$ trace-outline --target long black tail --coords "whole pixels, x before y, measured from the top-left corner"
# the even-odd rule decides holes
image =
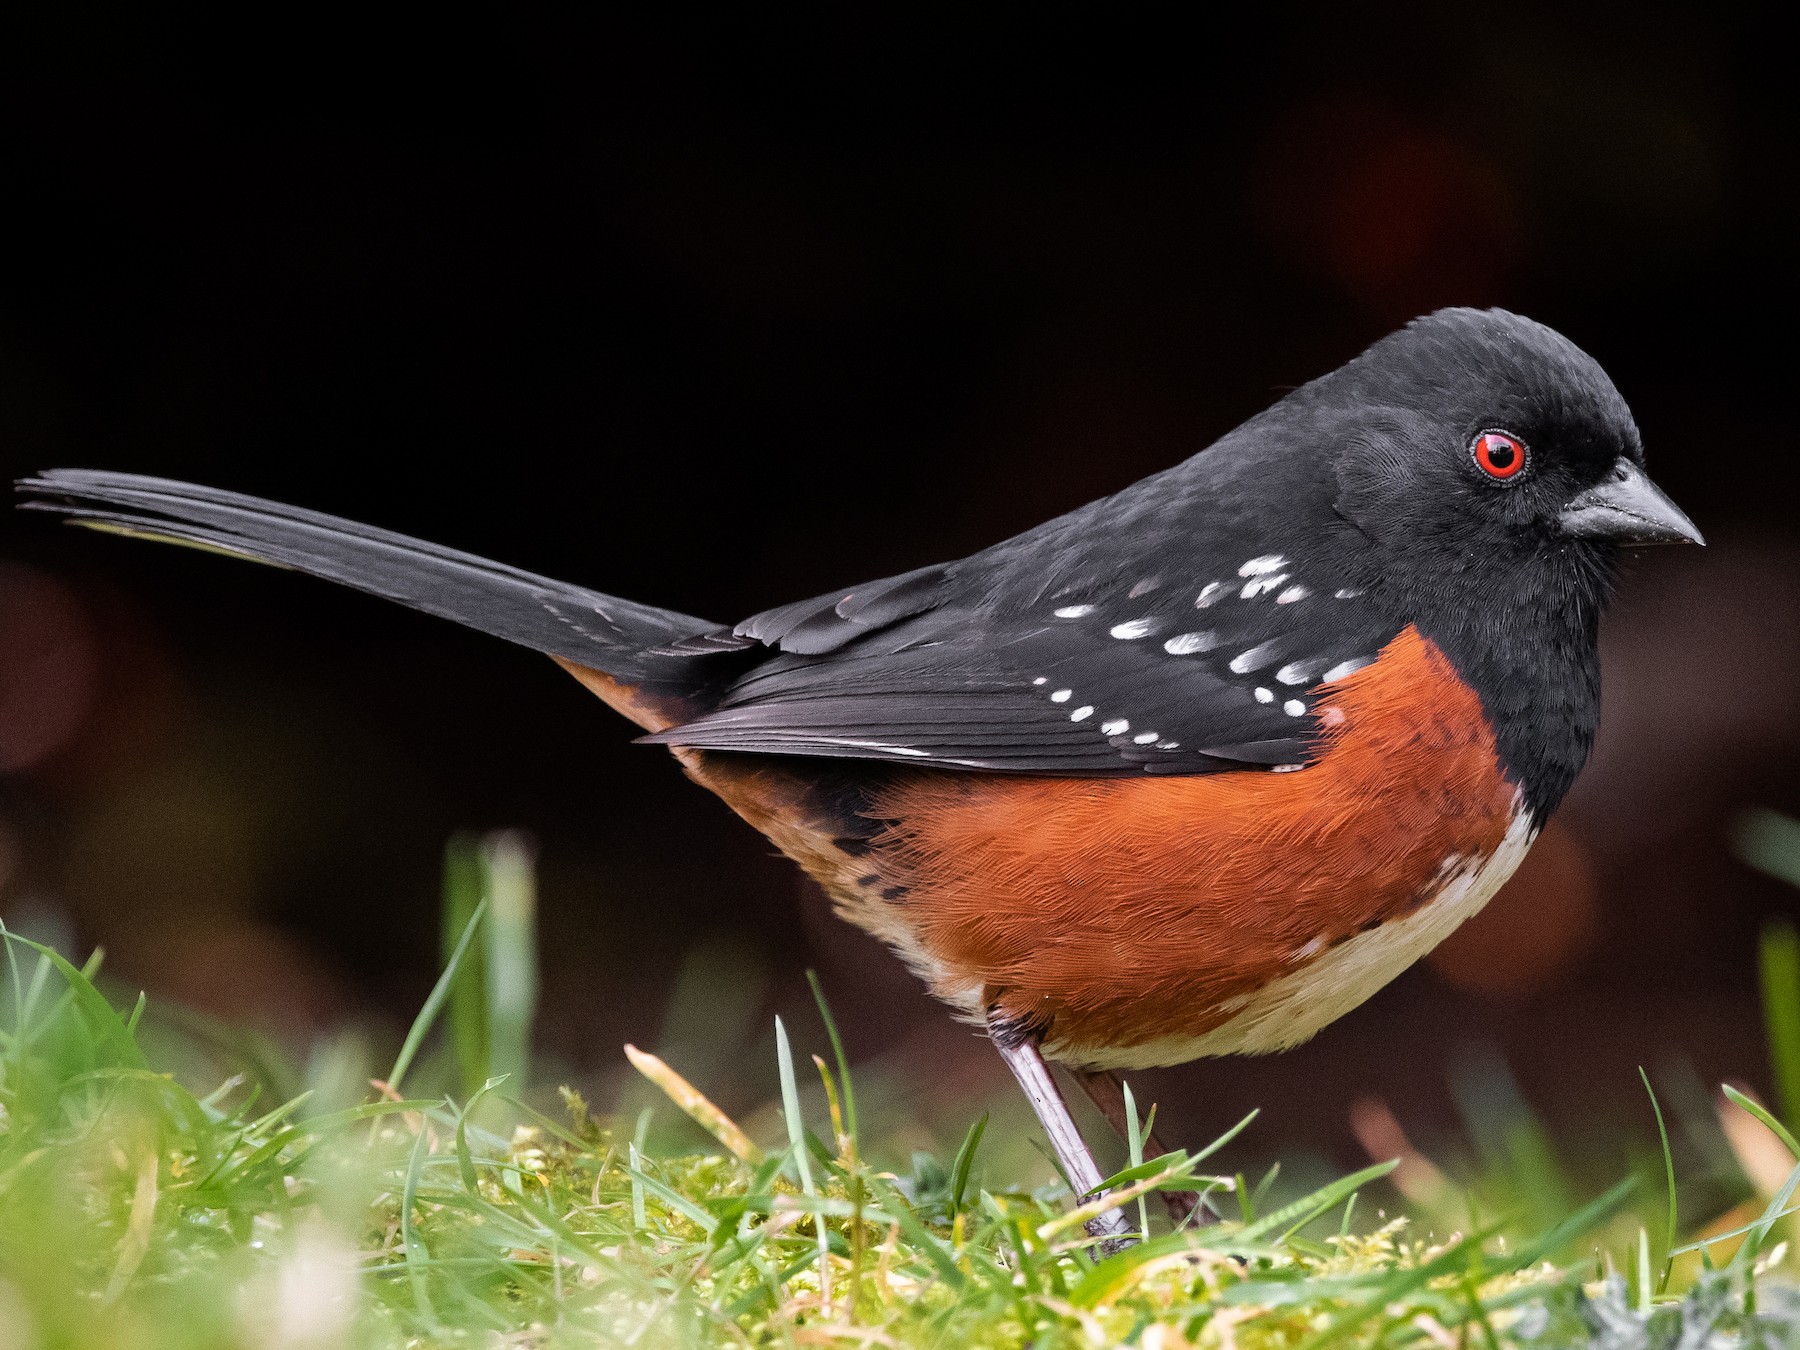
[[[58,513],[92,528],[202,547],[319,576],[630,681],[684,682],[672,665],[698,676],[707,662],[658,654],[657,648],[719,627],[704,620],[562,583],[471,555],[336,517],[234,493],[164,479],[106,471],[55,469],[18,482],[25,508]]]

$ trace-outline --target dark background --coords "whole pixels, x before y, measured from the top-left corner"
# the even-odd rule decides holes
[[[1518,883],[1428,964],[1291,1056],[1150,1074],[1173,1136],[1193,1139],[1262,1104],[1265,1136],[1349,1151],[1350,1103],[1379,1095],[1414,1129],[1445,1129],[1457,1064],[1501,1053],[1536,1106],[1567,1124],[1642,1113],[1637,1063],[1760,1080],[1754,937],[1793,897],[1730,859],[1727,830],[1745,805],[1800,808],[1800,577],[1788,298],[1795,229],[1789,52],[1759,6],[1647,7],[1584,20],[1508,5],[1304,13],[1165,30],[1143,15],[902,16],[890,9],[756,11],[656,25],[295,19],[283,30],[64,7],[7,23],[0,90],[0,469],[86,464],[191,478],[358,517],[621,594],[719,618],[970,551],[1179,459],[1411,316],[1443,304],[1501,304],[1550,322],[1600,358],[1637,411],[1655,475],[1706,531],[1712,547],[1642,556],[1607,628],[1607,717],[1597,759]],[[620,1040],[684,1044],[728,1103],[768,1094],[769,1066],[728,1056],[820,967],[859,1058],[885,1057],[909,1093],[960,1103],[997,1085],[999,1068],[871,943],[833,921],[784,861],[542,658],[309,580],[7,517],[0,532],[0,914],[83,949],[104,942],[114,974],[163,998],[265,1026],[295,1047],[344,1024],[403,1025],[433,979],[439,852],[453,829],[522,825],[541,847],[545,1055],[572,1080],[612,1074]]]

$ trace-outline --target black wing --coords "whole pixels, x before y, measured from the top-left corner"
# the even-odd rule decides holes
[[[783,650],[736,679],[714,711],[647,740],[719,750],[885,760],[977,770],[1110,776],[1293,766],[1309,762],[1317,732],[1313,709],[1321,687],[1371,661],[1400,628],[1361,596],[1274,553],[1178,579],[1089,581],[1022,589],[958,575],[958,565],[928,569],[771,611],[739,626],[732,640],[777,642]]]
[[[761,612],[731,628],[716,628],[687,637],[658,650],[661,655],[707,655],[768,645],[789,653],[817,655],[833,652],[905,618],[932,609],[943,602],[952,564],[937,564],[863,585],[847,591],[835,591]]]

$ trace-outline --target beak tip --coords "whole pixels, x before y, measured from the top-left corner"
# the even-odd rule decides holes
[[[1567,504],[1560,515],[1564,531],[1569,537],[1603,539],[1622,545],[1685,543],[1705,546],[1704,536],[1680,508],[1644,474],[1635,462],[1621,458],[1614,474],[1606,481],[1579,494]]]

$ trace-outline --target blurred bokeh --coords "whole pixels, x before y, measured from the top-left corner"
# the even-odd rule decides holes
[[[1596,759],[1516,882],[1426,965],[1292,1055],[1147,1074],[1171,1137],[1201,1140],[1259,1104],[1264,1141],[1354,1158],[1353,1105],[1383,1100],[1415,1138],[1450,1129],[1467,1064],[1502,1060],[1553,1123],[1599,1131],[1644,1112],[1634,1066],[1761,1082],[1754,936],[1791,899],[1729,857],[1728,823],[1749,804],[1800,810],[1800,539],[1787,315],[1796,225],[1792,94],[1767,10],[1641,7],[1590,22],[1520,6],[1345,8],[1176,31],[1088,12],[927,19],[862,8],[582,25],[495,15],[482,27],[292,18],[292,29],[235,32],[158,12],[39,6],[1,42],[0,470],[83,464],[197,479],[364,519],[618,593],[729,620],[779,601],[965,553],[1177,460],[1414,314],[1445,304],[1503,304],[1557,326],[1601,359],[1638,413],[1655,474],[1712,541],[1637,559],[1606,627],[1606,717]],[[103,943],[115,977],[206,1013],[259,1025],[296,1048],[349,1024],[394,1036],[431,985],[443,842],[457,829],[521,826],[535,835],[542,870],[543,1054],[562,1076],[607,1088],[625,1041],[682,1048],[681,1067],[731,1105],[766,1091],[766,1058],[738,1054],[819,968],[856,1057],[890,1064],[924,1120],[996,1089],[998,1062],[751,833],[543,658],[304,578],[6,517],[0,535],[0,917],[83,950]]]

